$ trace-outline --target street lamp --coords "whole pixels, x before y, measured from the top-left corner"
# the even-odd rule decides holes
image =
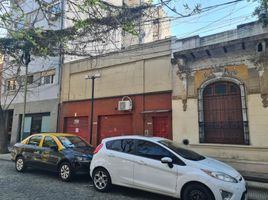
[[[27,42],[23,41],[20,45],[22,45],[23,53],[21,57],[21,62],[24,66],[25,64],[25,71],[24,88],[24,99],[23,108],[22,123],[21,128],[20,141],[24,140],[23,139],[23,137],[25,122],[26,104],[27,97],[27,93],[28,75],[28,66],[31,60],[30,49],[29,44]]]
[[[87,75],[86,74],[85,79],[91,79],[92,81],[92,88],[91,103],[91,112],[90,116],[91,114],[90,125],[90,144],[92,144],[93,127],[93,122],[94,106],[94,91],[95,87],[94,89],[95,80],[96,78],[100,78],[101,77],[100,73],[97,73],[93,75]]]

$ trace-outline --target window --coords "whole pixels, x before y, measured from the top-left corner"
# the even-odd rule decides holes
[[[213,95],[212,94],[212,87],[207,87],[206,89],[205,87],[204,94],[202,95],[207,96]]]
[[[128,139],[124,139],[120,140],[116,140],[110,141],[106,143],[106,147],[107,149],[121,152],[133,154],[135,150],[135,147],[134,140]]]
[[[42,136],[34,136],[30,138],[28,142],[28,145],[40,146],[39,145],[42,138]]]
[[[52,84],[54,83],[55,73],[56,73],[55,69],[50,70],[41,72],[41,84]]]
[[[6,85],[6,89],[7,91],[16,90],[16,80],[8,80]]]
[[[205,157],[200,155],[197,153],[193,151],[183,148],[178,144],[172,141],[168,140],[163,140],[159,142],[164,145],[170,149],[175,152],[179,155],[186,159],[196,161],[205,159]]]
[[[29,84],[33,84],[33,75],[31,75],[27,77],[27,83]]]
[[[46,136],[43,143],[43,147],[48,147],[49,148],[53,146],[57,146],[57,145],[53,138],[52,138],[48,136]]]
[[[164,157],[169,157],[173,159],[177,164],[177,162],[179,159],[174,155],[170,152],[162,147],[154,143],[147,141],[142,140],[138,140],[137,143],[137,155],[144,157],[153,159],[160,160]]]
[[[215,94],[220,95],[225,95],[227,91],[227,89],[226,84],[225,84],[220,83],[216,85],[215,88]]]
[[[54,75],[49,75],[47,76],[43,76],[41,79],[42,84],[53,84],[54,82]]]

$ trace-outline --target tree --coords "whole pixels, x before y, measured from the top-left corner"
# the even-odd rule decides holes
[[[7,75],[13,77],[17,83],[16,89],[11,98],[7,96],[1,97],[0,112],[0,153],[7,152],[7,136],[6,123],[7,117],[6,112],[14,99],[27,81],[27,77],[20,74],[21,70],[24,66],[22,56],[26,51],[36,57],[50,57],[63,55],[94,56],[97,52],[93,53],[87,50],[87,44],[98,43],[102,44],[104,40],[110,40],[112,43],[114,31],[121,29],[132,34],[138,34],[134,29],[135,24],[143,14],[145,16],[146,11],[153,6],[149,4],[145,4],[135,7],[129,7],[126,5],[118,5],[110,4],[105,1],[97,0],[66,0],[64,12],[62,8],[57,8],[53,2],[45,0],[33,0],[36,8],[30,19],[22,3],[15,0],[11,2],[7,0],[0,1],[0,28],[5,29],[8,37],[0,38],[0,53],[6,57],[5,68],[1,70],[0,75],[4,77]],[[69,26],[62,27],[55,23],[59,17],[68,22]],[[44,28],[38,24],[40,16],[45,24]],[[2,86],[8,87],[5,82]]]

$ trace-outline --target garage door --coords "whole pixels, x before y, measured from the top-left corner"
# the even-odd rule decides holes
[[[89,126],[88,117],[67,117],[69,118],[65,118],[65,125],[64,132],[67,133],[72,133],[77,135],[81,137],[87,141],[89,141]]]
[[[132,134],[132,116],[130,115],[114,115],[110,116],[102,116],[98,119],[100,120],[99,124],[99,138],[98,136],[99,141],[97,142],[102,142],[100,141],[104,138],[116,136]]]

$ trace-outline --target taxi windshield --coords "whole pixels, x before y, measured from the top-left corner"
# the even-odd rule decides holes
[[[63,145],[64,146],[68,148],[86,147],[90,146],[83,140],[80,137],[76,136],[59,136],[57,137]]]

